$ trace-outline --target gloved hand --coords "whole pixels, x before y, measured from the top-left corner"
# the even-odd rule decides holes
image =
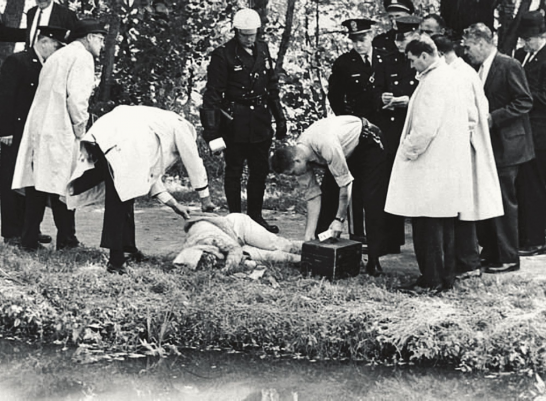
[[[282,140],[286,138],[287,134],[287,127],[286,120],[281,120],[276,122],[276,129],[275,136],[277,140]]]

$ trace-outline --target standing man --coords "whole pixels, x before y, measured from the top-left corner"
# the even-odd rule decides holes
[[[38,87],[25,127],[16,163],[12,188],[25,191],[26,199],[24,224],[21,244],[26,249],[35,251],[38,247],[39,225],[43,218],[45,208],[49,198],[57,230],[57,249],[77,247],[79,243],[75,234],[74,210],[70,211],[59,197],[65,197],[68,181],[75,166],[79,141],[85,132],[88,119],[88,103],[94,84],[94,58],[98,57],[103,46],[106,31],[98,21],[89,19],[79,21],[71,34],[72,42],[51,56],[42,70]]]
[[[411,16],[398,18],[397,25],[395,40],[397,51],[385,57],[383,63],[379,64],[376,72],[375,91],[374,97],[378,120],[378,124],[382,131],[387,159],[389,176],[392,169],[406,117],[409,99],[417,87],[418,81],[415,77],[416,71],[411,66],[406,56],[405,51],[407,44],[420,37],[418,29],[421,21],[418,17]],[[400,246],[405,243],[405,236],[404,217],[400,216],[386,215],[386,252],[391,253],[400,253]]]
[[[16,244],[20,243],[23,227],[25,204],[25,197],[11,189],[17,156],[26,120],[38,86],[38,78],[44,62],[58,49],[65,43],[67,30],[62,28],[40,26],[37,40],[33,48],[9,56],[2,65],[0,72],[0,119],[2,126],[0,133],[1,149],[0,165],[1,233],[5,243]],[[38,238],[39,242],[44,243],[51,242],[51,237],[40,234]]]
[[[471,145],[472,185],[473,206],[471,210],[465,213],[461,213],[455,223],[455,241],[456,277],[462,279],[481,275],[481,269],[476,225],[477,221],[498,217],[504,215],[501,193],[490,136],[488,121],[489,108],[481,80],[475,70],[455,53],[455,44],[445,36],[437,35],[433,39],[439,53],[450,67],[454,69],[461,79],[460,86],[464,96],[464,103],[467,109],[468,127]]]
[[[245,161],[248,165],[247,204],[247,214],[270,232],[278,234],[279,228],[266,222],[262,216],[262,211],[266,177],[269,172],[268,158],[273,136],[271,117],[275,116],[276,126],[276,137],[279,141],[286,136],[287,128],[279,97],[278,78],[266,43],[257,39],[261,21],[257,12],[251,9],[242,9],[235,14],[233,21],[236,36],[225,44],[213,51],[208,69],[208,75],[201,113],[201,121],[204,128],[203,136],[208,142],[222,136],[227,146],[224,151],[225,163],[225,190],[229,211],[235,213],[241,213],[241,182]]]
[[[418,293],[431,290],[435,292],[451,288],[455,275],[455,255],[454,224],[458,215],[471,209],[472,200],[470,136],[468,129],[467,107],[460,91],[457,75],[438,55],[436,47],[429,37],[409,42],[406,51],[412,66],[418,73],[419,85],[410,100],[408,113],[389,184],[385,210],[391,214],[412,217],[414,248],[421,276],[409,289]]]
[[[36,0],[36,6],[30,9],[27,13],[27,19],[26,40],[27,48],[32,48],[37,38],[37,27],[47,25],[60,27],[69,30],[73,30],[78,20],[77,15],[72,11],[67,8],[56,3],[52,0]]]
[[[523,65],[533,99],[533,107],[529,113],[536,158],[520,166],[521,171],[518,176],[517,185],[519,212],[519,256],[532,256],[546,252],[545,241],[546,219],[546,73],[546,29],[543,12],[538,10],[524,14],[518,28],[518,36],[522,38],[524,42],[523,48],[517,50],[515,56]]]
[[[504,216],[483,221],[478,224],[478,238],[482,247],[481,258],[486,273],[499,273],[520,270],[518,250],[519,241],[518,230],[518,203],[515,184],[520,169],[520,165],[534,158],[534,148],[528,113],[532,109],[533,100],[523,68],[517,60],[499,53],[494,45],[492,31],[483,22],[472,25],[465,30],[464,39],[465,52],[472,63],[480,67],[479,75],[484,85],[484,90],[489,102],[489,114],[488,118],[493,150],[495,157],[503,200]]]
[[[173,112],[145,106],[118,106],[112,111],[101,117],[82,138],[82,152],[69,185],[69,196],[67,200],[69,208],[77,208],[95,202],[102,193],[102,187],[96,187],[97,181],[91,181],[91,185],[84,185],[88,178],[101,173],[104,179],[105,199],[105,212],[100,246],[111,250],[107,271],[112,273],[126,274],[124,253],[128,253],[137,259],[144,257],[135,245],[134,198],[149,194],[186,219],[190,217],[188,208],[181,205],[168,193],[162,181],[162,176],[180,158],[188,173],[192,186],[199,195],[203,211],[208,212],[215,210],[209,195],[207,174],[202,160],[199,155],[196,142],[197,136],[195,129],[189,122]],[[97,172],[91,173],[96,166]],[[82,184],[78,186],[78,179]]]
[[[373,46],[374,48],[388,52],[397,52],[397,47],[395,43],[395,38],[397,31],[397,18],[409,16],[413,14],[415,10],[415,8],[411,0],[384,0],[383,4],[387,14],[391,28],[390,30],[375,37],[373,41]]]
[[[373,104],[373,90],[375,79],[374,69],[382,62],[382,55],[372,48],[372,26],[377,22],[367,19],[349,19],[341,24],[348,28],[348,33],[354,48],[349,52],[343,54],[334,62],[330,76],[328,98],[333,111],[337,115],[353,115],[365,118],[375,123],[375,112]],[[350,239],[366,243],[364,227],[363,204],[360,197],[361,191],[353,190],[349,216]],[[318,231],[323,232],[330,223],[331,219],[325,216],[319,219]],[[360,186],[355,177],[354,187]]]
[[[308,241],[316,238],[319,215],[329,216],[329,225],[324,229],[331,229],[336,236],[342,232],[347,213],[347,209],[353,188],[353,183],[357,176],[362,185],[354,190],[360,191],[365,210],[366,226],[368,230],[368,262],[365,269],[369,275],[378,276],[382,270],[378,258],[384,254],[384,209],[387,186],[386,157],[380,140],[381,134],[379,128],[362,117],[352,116],[334,116],[317,121],[304,131],[298,139],[295,146],[288,146],[276,150],[271,159],[271,165],[274,171],[278,173],[297,176],[300,185],[304,191],[304,197],[307,202],[307,217],[304,240]],[[327,170],[319,187],[314,171],[315,167]]]

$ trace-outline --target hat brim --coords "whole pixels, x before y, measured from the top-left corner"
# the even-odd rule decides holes
[[[544,26],[540,28],[525,28],[521,29],[516,32],[518,36],[519,37],[524,39],[538,36],[542,35],[546,33],[546,26]]]
[[[349,32],[348,35],[349,37],[354,36],[372,31],[372,28],[368,28],[370,29],[366,29],[354,32]]]

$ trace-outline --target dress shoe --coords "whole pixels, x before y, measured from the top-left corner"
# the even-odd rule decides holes
[[[52,242],[52,237],[48,235],[42,234],[40,233],[38,236],[38,242],[44,244],[48,244]]]
[[[367,263],[366,266],[365,270],[367,274],[373,277],[377,277],[381,275],[382,273],[382,268],[379,262],[379,260],[372,258],[370,258]]]
[[[278,234],[280,230],[279,230],[278,226],[269,224],[262,218],[264,217],[256,217],[250,216],[252,219],[263,227],[270,232],[276,234]]]
[[[107,266],[107,272],[110,273],[115,274],[124,275],[128,273],[126,268],[124,264],[120,265],[122,266],[117,266],[111,263],[108,263]]]
[[[482,276],[482,272],[481,268],[479,268],[472,270],[463,272],[456,274],[456,279],[461,280],[472,278],[478,278]]]
[[[521,263],[518,262],[514,263],[505,263],[501,264],[491,265],[484,270],[485,273],[494,274],[510,272],[519,270],[520,268],[520,264]]]
[[[82,247],[82,244],[78,241],[77,240],[75,241],[66,242],[62,243],[57,243],[56,250],[68,250]]]
[[[546,253],[546,246],[544,245],[539,245],[535,246],[529,246],[520,248],[518,252],[519,256],[533,256],[542,254]]]
[[[500,263],[497,263],[485,258],[481,258],[480,261],[480,265],[482,268],[486,268],[493,265],[497,265]]]
[[[35,247],[33,246],[25,246],[21,245],[21,249],[24,251],[31,253],[33,253],[42,250],[46,250],[47,248],[43,245],[39,243],[37,243]]]

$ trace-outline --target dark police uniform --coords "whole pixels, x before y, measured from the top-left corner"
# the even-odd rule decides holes
[[[391,92],[395,98],[406,95],[411,97],[418,83],[415,70],[411,68],[409,60],[401,53],[397,51],[386,56],[376,70],[375,103],[378,114],[378,125],[381,129],[383,133],[384,145],[387,154],[389,177],[391,173],[407,113],[407,107],[394,108],[393,110],[383,109],[383,103],[381,100],[382,93]],[[399,216],[387,215],[388,217],[385,225],[387,232],[387,242],[388,252],[398,252],[399,245],[403,245],[405,241],[404,224],[404,218]]]
[[[394,41],[395,40],[396,30],[392,29],[388,31],[376,36],[372,42],[372,46],[377,49],[381,50],[381,51],[390,53],[398,51],[398,50]]]
[[[261,215],[266,178],[269,171],[268,157],[273,135],[272,123],[272,112],[278,125],[280,121],[285,122],[279,99],[278,79],[267,44],[261,41],[255,43],[253,55],[249,54],[235,38],[213,51],[208,69],[208,80],[203,99],[203,110],[223,110],[218,136],[222,136],[227,146],[224,152],[225,160],[225,192],[230,213],[241,212],[241,181],[245,159],[248,163],[247,208],[248,215],[260,223],[264,223]],[[275,226],[269,226],[270,231],[279,232]]]
[[[38,80],[42,65],[34,49],[10,55],[3,63],[0,73],[0,121],[2,125],[0,136],[13,136],[12,146],[1,144],[0,171],[1,227],[1,234],[5,240],[21,236],[24,218],[25,204],[23,196],[11,190],[13,177],[17,156],[25,124],[38,84]]]
[[[372,52],[372,58],[367,64],[355,49],[343,54],[334,62],[329,82],[328,98],[333,111],[337,115],[353,115],[367,118],[371,123],[376,123],[376,114],[374,106],[374,96],[375,70],[378,64],[381,64],[383,55],[374,48]],[[356,240],[365,241],[363,206],[360,190],[354,189],[349,216],[349,230],[351,238]],[[319,224],[320,229],[325,224],[329,224],[325,215],[323,225],[320,217]],[[355,187],[359,185],[359,181],[355,179]]]

